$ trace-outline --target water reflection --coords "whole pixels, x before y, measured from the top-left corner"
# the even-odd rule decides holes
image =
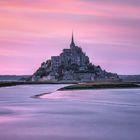
[[[29,98],[34,95],[46,92],[54,91],[59,88],[65,85],[31,85],[29,86],[19,86],[7,88],[1,88],[0,91],[0,139],[5,140],[28,140],[32,139],[37,140],[88,140],[112,140],[116,139],[123,140],[125,139],[130,140],[135,139],[139,139],[140,135],[139,133],[140,127],[140,123],[139,119],[140,113],[140,89],[119,89],[99,90],[65,91],[60,91],[50,94],[42,96],[42,99]]]

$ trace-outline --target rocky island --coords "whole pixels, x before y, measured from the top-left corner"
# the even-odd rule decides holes
[[[98,80],[119,80],[119,76],[115,73],[108,72],[104,70],[102,70],[100,66],[97,66],[91,63],[88,56],[83,52],[82,48],[75,45],[73,34],[72,35],[72,40],[71,38],[70,48],[66,49],[63,49],[62,53],[58,56],[52,56],[50,60],[46,60],[48,61],[42,63],[38,70],[30,77],[30,81],[34,82],[38,81],[40,82],[49,81],[60,82],[58,81],[65,82],[90,82]]]

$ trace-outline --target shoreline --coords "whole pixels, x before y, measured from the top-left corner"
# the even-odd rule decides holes
[[[73,85],[68,86],[58,89],[58,91],[74,90],[80,90],[95,89],[112,89],[127,88],[140,88],[140,84],[139,83],[137,84],[138,83],[128,82],[113,82],[115,83],[111,82],[96,82],[98,83],[94,82],[96,83],[85,83]]]
[[[3,81],[5,82],[1,81],[0,82],[0,88],[3,87],[17,86],[20,85],[35,85],[48,84],[78,84],[78,82],[27,82],[13,81],[5,81],[7,82]]]
[[[117,83],[119,82],[115,83],[101,82],[101,83],[99,82],[97,83],[88,83],[78,84],[66,86],[62,88],[55,90],[57,91],[46,93],[38,94],[33,96],[33,98],[39,98],[44,95],[51,94],[58,91],[62,91],[77,90],[93,90],[108,89],[126,89],[127,87],[127,89],[131,88],[129,89],[136,88],[134,89],[140,88],[140,84],[130,83],[121,82]]]
[[[99,86],[103,85],[107,86],[120,84],[127,84],[128,88],[129,86],[131,87],[135,87],[136,85],[140,87],[140,81],[102,81],[86,82],[84,83],[76,81],[72,82],[71,81],[63,82],[65,81],[61,82],[53,82],[49,81],[43,82],[33,82],[17,81],[0,81],[0,88],[3,87],[15,86],[22,85],[33,85],[48,84],[65,84],[63,85],[67,84],[82,85],[86,85],[87,88],[87,85],[92,85],[92,84],[96,86],[101,85]]]
[[[41,96],[53,93],[57,91],[61,91],[76,90],[89,90],[106,89],[120,89],[131,88],[129,89],[134,88],[140,88],[140,82],[126,82],[122,81],[118,82],[112,81],[113,82],[109,81],[111,82],[105,81],[95,81],[97,82],[87,83],[71,83],[73,82],[69,83],[70,84],[74,84],[72,85],[68,85],[56,90],[56,91],[45,93],[43,93],[31,96],[31,98],[40,98]],[[65,83],[47,82],[0,82],[0,87],[19,86],[17,85],[29,85],[46,84],[68,84],[68,83],[69,82]]]

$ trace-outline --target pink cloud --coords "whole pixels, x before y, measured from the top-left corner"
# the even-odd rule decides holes
[[[55,0],[36,0],[32,1],[22,0],[6,0],[0,2],[0,60],[3,61],[3,65],[0,70],[0,74],[18,73],[19,74],[32,74],[42,61],[49,59],[52,55],[56,55],[60,53],[62,49],[69,46],[71,35],[73,29],[76,37],[76,43],[82,46],[84,50],[90,57],[92,62],[97,64],[99,61],[99,65],[100,65],[106,68],[110,71],[116,72],[123,73],[126,66],[134,66],[135,61],[135,67],[128,69],[129,73],[138,73],[140,68],[138,67],[139,63],[137,60],[140,59],[138,53],[140,50],[139,46],[140,44],[139,38],[140,36],[139,27],[140,29],[140,18],[139,14],[140,12],[139,8],[135,4],[131,5],[120,1],[116,4],[116,2],[106,1],[106,3],[102,1],[97,1],[91,2],[90,0],[84,1],[86,0],[70,0],[59,2]],[[124,62],[123,66],[119,67],[120,63],[119,62]],[[117,58],[121,56],[123,61]],[[115,65],[113,64],[116,63],[116,67],[109,67]],[[9,65],[8,61],[12,63]]]

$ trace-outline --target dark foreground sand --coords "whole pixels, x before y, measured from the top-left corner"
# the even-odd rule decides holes
[[[100,82],[86,83],[82,83],[66,86],[59,89],[61,91],[65,90],[63,91],[70,90],[79,90],[94,89],[109,89],[118,88],[116,89],[121,88],[140,88],[140,82],[126,82],[120,81],[122,82],[117,81],[115,82],[111,81],[113,82]]]

